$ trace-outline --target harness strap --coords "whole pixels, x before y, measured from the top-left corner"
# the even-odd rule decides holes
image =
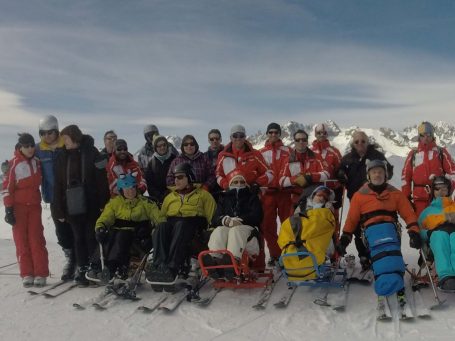
[[[400,250],[392,250],[390,251],[384,251],[379,253],[372,257],[371,256],[371,261],[374,262],[375,262],[383,258],[390,256],[402,256],[402,254]]]

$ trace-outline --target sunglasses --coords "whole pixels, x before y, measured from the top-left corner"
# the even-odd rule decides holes
[[[108,136],[104,138],[105,140],[112,141],[116,140],[118,138],[115,136]]]
[[[445,189],[443,190],[448,190],[448,187],[446,186],[439,186],[441,187],[436,187],[435,186],[434,191],[439,191]]]
[[[243,180],[235,180],[230,183],[233,185],[242,185],[247,183]]]
[[[184,143],[183,146],[185,147],[189,146],[193,146],[194,148],[195,144],[194,142],[187,142],[189,143]]]
[[[279,135],[279,131],[275,130],[271,130],[267,132],[267,134],[272,135]]]
[[[39,133],[40,136],[51,135],[58,132],[56,131],[58,130],[51,130],[43,131],[45,130],[40,130]]]
[[[357,140],[353,142],[355,143],[354,144],[358,145],[359,144],[366,144],[366,140]]]
[[[245,134],[243,133],[235,133],[231,135],[233,136],[231,137],[238,139],[236,138],[240,139],[245,138]]]
[[[120,152],[124,151],[128,151],[129,150],[125,147],[120,147],[116,148],[116,151]]]
[[[316,132],[316,135],[320,135],[323,136],[327,135],[327,132],[325,131],[320,131]]]
[[[295,139],[295,142],[308,142],[308,138],[297,138],[299,139]]]
[[[426,133],[422,134],[419,134],[420,137],[432,137],[431,134],[427,134]]]
[[[33,144],[25,144],[21,145],[21,147],[26,149],[31,148],[35,148],[35,145]]]
[[[176,174],[175,179],[181,180],[187,177],[185,176],[187,175],[177,175]]]
[[[212,137],[208,139],[213,142],[214,141],[218,141],[221,139],[218,137]]]

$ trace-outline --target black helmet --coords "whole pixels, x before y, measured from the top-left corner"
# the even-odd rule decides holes
[[[173,171],[174,175],[179,173],[183,173],[187,176],[189,184],[190,183],[194,183],[196,180],[193,170],[193,167],[188,163],[183,163],[176,165]]]
[[[447,186],[448,190],[448,194],[450,195],[452,186],[451,181],[444,176],[436,176],[435,178],[434,176],[431,186],[431,194],[434,198],[434,191],[437,186]]]
[[[388,177],[387,166],[386,161],[385,161],[377,159],[373,160],[367,160],[366,163],[366,172],[367,180],[370,181],[369,174],[368,174],[370,170],[374,168],[379,167],[383,168],[385,172],[385,181],[387,181]]]

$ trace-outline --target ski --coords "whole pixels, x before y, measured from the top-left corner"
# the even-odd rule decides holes
[[[280,299],[280,300],[274,303],[275,308],[286,308],[289,304],[294,294],[298,287],[297,286],[288,287],[288,288],[286,292]]]
[[[282,278],[283,274],[284,273],[280,271],[280,272],[277,278],[275,274],[272,281],[269,285],[265,287],[260,296],[257,302],[252,306],[254,309],[261,310],[265,309],[271,296],[274,289],[278,281]]]
[[[342,293],[341,295],[337,295],[337,299],[336,302],[331,304],[333,310],[338,311],[344,311],[347,303],[347,301],[349,290],[350,285],[349,282],[345,282],[345,283],[342,289]]]
[[[386,297],[387,302],[390,309],[392,313],[392,316],[398,316],[399,320],[408,320],[414,318],[414,314],[413,314],[407,301],[406,294],[406,293],[400,297],[399,298],[397,294],[393,294],[389,296]]]
[[[157,302],[150,306],[148,305],[142,305],[137,308],[137,310],[141,311],[144,313],[152,313],[159,308],[162,303],[168,298],[170,294],[168,293],[163,293],[159,298]]]
[[[430,310],[427,308],[423,300],[420,290],[413,290],[412,295],[414,303],[414,305],[417,317],[422,318],[430,318],[431,316]]]
[[[106,290],[103,290],[100,294],[85,301],[80,303],[73,303],[73,307],[77,309],[78,310],[85,310],[88,306],[103,300],[104,299],[108,296],[110,296],[114,294],[113,292],[110,292]]]
[[[63,287],[62,290],[59,290],[55,292],[48,292],[42,293],[43,296],[47,298],[55,298],[64,294],[68,292],[74,288],[78,287],[78,283],[68,282],[71,285]]]
[[[27,292],[31,295],[40,295],[52,290],[64,284],[65,283],[67,283],[67,281],[65,281],[61,280],[53,284],[47,288],[46,288],[43,290],[38,291],[34,290],[28,290]]]
[[[178,291],[170,295],[163,303],[159,305],[158,309],[169,313],[174,311],[185,299],[190,301],[192,297],[198,296],[198,292],[205,284],[209,282],[209,278],[205,278],[197,282],[199,283],[191,283],[198,279],[192,278],[185,282],[184,286]]]
[[[381,321],[390,321],[392,320],[392,316],[386,297],[382,296],[378,296],[378,302],[376,310],[377,313],[376,320]]]
[[[223,288],[213,288],[213,289],[208,295],[204,297],[200,297],[200,298],[195,300],[191,300],[191,302],[196,304],[200,306],[208,306],[213,300],[217,295]]]
[[[97,310],[101,310],[99,311],[105,310],[107,309],[109,304],[115,301],[120,297],[112,293],[112,295],[107,295],[101,300],[97,302],[92,303],[91,306]]]

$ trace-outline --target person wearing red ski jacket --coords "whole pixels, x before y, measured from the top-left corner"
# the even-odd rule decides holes
[[[262,194],[261,198],[264,215],[262,222],[262,232],[270,253],[270,259],[268,263],[272,267],[281,255],[281,250],[277,243],[278,238],[277,231],[277,214],[282,224],[290,215],[292,205],[290,191],[280,188],[279,183],[279,176],[291,151],[290,147],[284,146],[280,138],[281,134],[281,128],[279,124],[275,123],[270,123],[267,127],[267,140],[264,147],[260,151],[267,165],[273,172],[276,175],[271,183],[267,186],[267,190]]]
[[[328,130],[326,124],[322,123],[315,126],[315,136],[316,138],[313,142],[311,148],[312,151],[320,156],[326,169],[329,174],[329,179],[335,179],[335,175],[339,168],[341,163],[341,154],[339,150],[335,147],[331,145],[328,139]]]
[[[231,130],[231,141],[218,156],[216,171],[216,176],[217,182],[221,188],[225,190],[229,187],[228,178],[228,174],[236,169],[245,174],[246,180],[248,185],[256,184],[260,186],[268,186],[273,180],[274,175],[272,170],[269,169],[261,153],[253,148],[251,144],[246,139],[245,128],[240,125],[234,125]]]
[[[294,134],[295,148],[289,155],[287,159],[279,181],[281,187],[285,188],[289,187],[293,187],[291,199],[294,204],[297,203],[303,190],[310,185],[316,183],[323,183],[324,181],[329,179],[329,173],[324,166],[321,157],[308,148],[308,134],[302,130],[297,130]]]
[[[137,187],[141,194],[145,193],[147,188],[146,183],[141,170],[138,163],[134,160],[133,156],[129,153],[126,141],[122,139],[118,139],[115,143],[115,148],[113,153],[109,160],[107,167],[107,173],[109,184],[109,188],[111,197],[115,197],[119,194],[117,188],[117,181],[118,177],[122,174],[129,174],[136,173]]]
[[[13,227],[12,231],[14,240],[16,247],[16,254],[24,287],[34,286],[44,286],[49,275],[48,260],[48,255],[41,217],[41,198],[40,187],[42,178],[40,161],[35,156],[35,142],[33,138],[30,134],[24,133],[19,136],[18,148],[15,151],[13,159],[9,161],[9,168],[3,183],[3,199],[6,213],[5,221]]]
[[[407,198],[413,203],[418,216],[429,204],[431,199],[429,190],[434,177],[444,175],[452,181],[452,188],[455,184],[455,164],[447,149],[436,145],[433,126],[428,122],[423,122],[418,126],[419,140],[418,147],[410,151],[406,159],[402,172],[402,191]]]

